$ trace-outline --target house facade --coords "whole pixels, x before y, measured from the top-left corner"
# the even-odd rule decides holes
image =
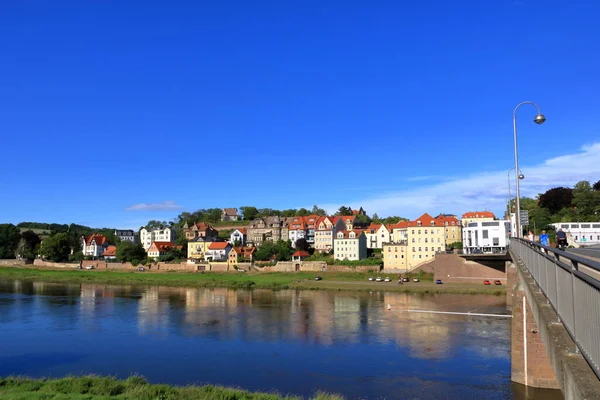
[[[211,226],[210,224],[202,222],[195,223],[191,227],[186,223],[183,228],[187,240],[194,240],[199,237],[203,237],[207,238],[209,237],[214,238],[218,238],[218,231]]]
[[[388,228],[383,224],[370,224],[364,232],[367,238],[367,249],[383,249],[383,243],[387,243],[390,242],[390,232]]]
[[[363,231],[357,230],[342,230],[337,232],[334,241],[334,258],[340,260],[359,260],[367,257],[367,239]]]
[[[467,226],[471,222],[481,222],[492,221],[496,219],[494,213],[487,211],[476,211],[472,212],[463,213],[461,222],[463,227]]]
[[[456,217],[452,216],[438,215],[435,220],[441,221],[444,225],[445,229],[445,246],[448,246],[453,243],[462,242],[462,226],[460,221]]]
[[[236,208],[223,208],[222,210],[221,221],[236,221],[240,220],[240,217]]]
[[[341,219],[344,225],[344,230],[352,230],[354,227],[355,216],[338,216],[334,217],[334,224],[338,222],[336,221]]]
[[[403,243],[384,243],[382,249],[382,257],[384,264],[384,269],[408,270],[408,248],[405,242]]]
[[[205,260],[212,261],[219,261],[221,262],[228,261],[228,255],[231,249],[232,249],[231,245],[227,242],[213,242],[208,246],[208,250],[206,251]]]
[[[436,252],[441,251],[445,251],[445,227],[443,222],[435,219],[426,212],[416,220],[408,223],[407,231],[408,261],[409,269],[423,262],[432,260],[435,256]]]
[[[244,246],[233,247],[232,252],[235,251],[236,257],[239,256],[239,258],[245,262],[252,262],[253,260],[253,255],[256,250],[256,247]]]
[[[507,251],[509,238],[510,225],[510,221],[505,221],[497,220],[495,221],[470,222],[462,231],[463,237],[463,251],[468,254],[473,253],[483,253],[487,254],[504,253]]]
[[[142,245],[147,252],[153,242],[175,242],[175,230],[170,227],[162,227],[154,229],[149,230],[144,227],[140,231],[140,241]]]
[[[172,249],[176,247],[175,242],[167,242],[153,241],[147,251],[148,258],[154,258],[155,260],[159,258],[166,253]]]
[[[317,251],[324,253],[333,250],[335,234],[339,231],[345,229],[345,225],[342,219],[340,218],[324,216],[317,219],[315,230],[315,242],[314,246]]]
[[[233,246],[239,246],[239,245],[243,246],[246,244],[247,238],[247,229],[245,228],[238,228],[233,231],[230,236],[230,240],[229,243]]]
[[[137,243],[137,236],[138,236],[136,232],[132,230],[115,230],[115,236],[121,241],[129,241],[133,243]]]
[[[408,234],[407,230],[408,226],[408,221],[401,221],[396,224],[388,225],[388,229],[390,232],[390,242],[394,243],[405,242],[407,241]]]
[[[208,251],[211,244],[217,240],[211,237],[198,237],[193,240],[188,242],[188,252],[187,252],[189,260],[197,260],[202,261],[206,259],[206,254]]]
[[[247,228],[247,240],[255,246],[260,246],[263,242],[268,241],[276,242],[280,240],[289,240],[289,235],[288,226],[285,218],[274,216],[268,216],[270,217],[258,218],[250,222],[249,226]]]
[[[109,245],[107,238],[103,235],[99,234],[93,234],[89,236],[81,236],[80,240],[82,252],[84,256],[93,257],[101,257],[106,249]]]
[[[105,250],[103,254],[103,258],[106,260],[115,260],[116,258],[116,246],[112,245],[109,245]]]

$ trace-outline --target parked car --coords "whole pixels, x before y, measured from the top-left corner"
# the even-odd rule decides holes
[[[85,267],[87,269],[85,270],[90,270],[94,269],[94,267],[90,265]]]
[[[387,276],[384,280],[384,282],[391,282],[391,279],[388,277]]]
[[[436,282],[436,284],[443,284],[442,280],[441,279],[437,279]]]
[[[137,271],[141,272],[145,271],[145,268],[140,266],[140,267],[137,268]]]
[[[315,279],[315,281],[319,281],[323,279],[322,278],[321,276],[317,276],[313,279]]]
[[[382,280],[382,278],[380,277],[378,277],[374,280],[377,282],[381,282]]]
[[[413,282],[420,282],[419,278],[413,278]]]
[[[402,280],[402,282],[409,282],[409,278],[407,277],[403,277]]]
[[[374,278],[373,277],[369,277],[368,280],[370,281],[374,281]]]
[[[491,284],[489,280],[484,280],[484,285],[490,285]]]
[[[500,280],[495,280],[494,283],[496,285],[501,285],[502,284]]]

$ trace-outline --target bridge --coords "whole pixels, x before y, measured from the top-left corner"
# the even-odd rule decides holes
[[[520,238],[511,238],[509,250],[510,260],[506,266],[508,285],[508,301],[512,303],[513,315],[511,333],[511,370],[512,380],[530,387],[561,389],[565,399],[600,399],[600,261],[570,252],[566,252]]]

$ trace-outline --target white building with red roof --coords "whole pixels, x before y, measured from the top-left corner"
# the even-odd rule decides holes
[[[383,224],[377,224],[371,223],[364,231],[367,238],[367,249],[383,249],[383,243],[387,243],[390,242],[390,230]]]
[[[208,249],[205,255],[205,259],[209,261],[227,261],[229,252],[231,251],[232,247],[228,242],[212,242],[208,247]]]
[[[492,212],[488,211],[475,211],[471,212],[467,212],[462,215],[462,226],[465,227],[467,226],[469,222],[481,222],[494,221],[496,218]]]
[[[343,260],[356,260],[365,259],[367,256],[367,240],[366,236],[362,230],[342,230],[337,232],[334,241],[334,259]]]
[[[107,238],[103,235],[99,234],[93,234],[89,236],[81,236],[80,240],[82,252],[84,256],[98,257],[102,256],[105,250],[109,245]]]
[[[322,253],[329,252],[334,248],[334,237],[337,232],[346,228],[346,226],[341,217],[322,216],[318,218],[315,228],[315,241],[314,246],[316,250]]]

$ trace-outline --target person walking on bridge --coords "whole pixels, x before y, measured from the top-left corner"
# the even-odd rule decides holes
[[[544,246],[549,246],[549,237],[545,230],[542,230],[542,232],[539,238],[540,239],[540,243]]]
[[[556,232],[557,246],[562,250],[564,250],[568,245],[566,232],[563,231],[563,229],[559,229],[557,233]]]

